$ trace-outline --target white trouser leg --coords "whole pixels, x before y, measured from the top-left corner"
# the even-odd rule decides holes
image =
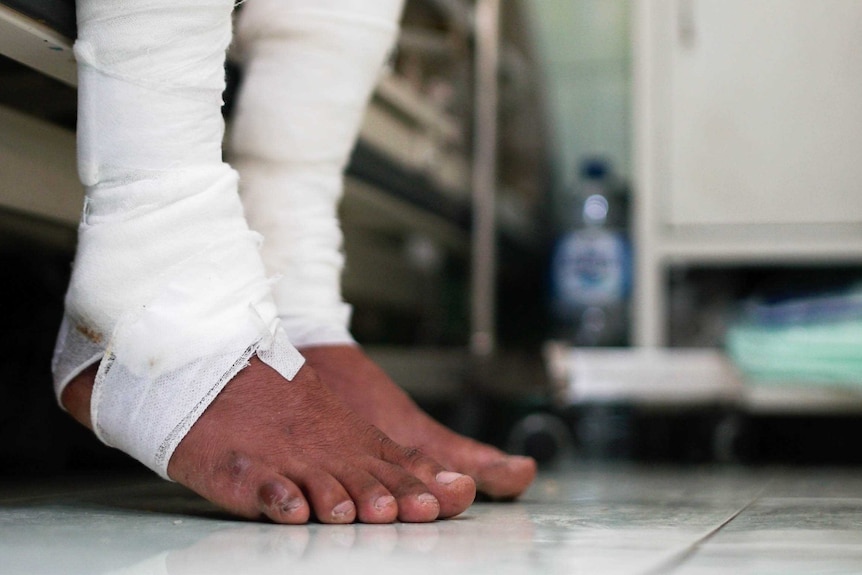
[[[350,307],[342,301],[340,283],[344,259],[341,249],[342,237],[336,209],[342,193],[343,172],[359,130],[364,111],[396,35],[402,0],[247,0],[240,13],[237,36],[244,65],[243,81],[234,118],[230,146],[230,159],[241,174],[241,191],[250,226],[265,236],[261,253],[268,272],[280,277],[273,290],[280,318],[292,342],[298,346],[353,342],[348,330]]]
[[[53,366],[58,398],[67,382],[91,363],[101,360],[93,392],[91,414],[96,433],[105,443],[120,448],[167,478],[167,463],[177,445],[220,390],[256,354],[290,380],[304,361],[280,329],[258,248],[259,236],[248,229],[237,193],[237,174],[220,159],[223,124],[220,115],[224,54],[231,37],[232,0],[78,0],[79,37],[74,48],[79,65],[79,171],[87,192],[75,262]]]

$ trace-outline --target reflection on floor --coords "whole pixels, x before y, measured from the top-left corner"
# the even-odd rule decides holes
[[[5,485],[0,492],[0,574],[224,574],[369,573],[380,574],[537,573],[703,574],[736,573],[862,573],[862,472],[855,470],[619,467],[583,467],[544,473],[522,501],[514,503],[478,503],[457,519],[422,525],[282,526],[233,520],[179,486],[148,478],[102,479],[90,482]]]

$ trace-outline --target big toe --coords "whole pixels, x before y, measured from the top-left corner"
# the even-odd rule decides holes
[[[439,504],[438,518],[453,517],[465,511],[474,501],[477,489],[474,479],[468,475],[449,471],[431,458],[423,454],[421,450],[405,448],[396,445],[387,438],[389,444],[390,460],[424,484]]]
[[[440,503],[440,518],[449,518],[460,514],[472,504],[476,497],[477,487],[474,479],[467,475],[445,470],[441,470],[434,474],[434,480],[425,482]]]
[[[529,457],[521,456],[501,456],[501,457],[480,467],[472,474],[476,482],[478,491],[494,499],[513,499],[521,495],[534,480],[537,472],[537,465],[535,460]]]

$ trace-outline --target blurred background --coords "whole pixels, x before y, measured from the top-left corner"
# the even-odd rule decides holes
[[[737,464],[859,464],[862,452],[853,441],[862,430],[862,103],[862,2],[847,0],[407,0],[401,38],[369,108],[346,178],[342,214],[347,260],[343,294],[354,307],[352,328],[357,339],[432,414],[460,431],[538,458],[548,467],[570,460]],[[70,48],[74,32],[74,1],[2,0],[0,4],[0,262],[3,268],[0,385],[0,469],[18,474],[126,469],[137,465],[100,444],[56,407],[51,391],[50,359],[72,258],[82,193],[75,171],[76,80]],[[229,65],[225,115],[230,125],[231,96],[242,79],[242,69]]]

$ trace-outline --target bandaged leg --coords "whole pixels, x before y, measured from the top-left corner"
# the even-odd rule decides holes
[[[224,55],[231,38],[232,0],[138,0],[132,3],[110,0],[78,0],[79,36],[74,49],[79,63],[79,171],[87,192],[76,258],[53,364],[58,398],[69,381],[87,367],[100,360],[91,402],[91,418],[96,433],[104,442],[127,452],[166,478],[171,453],[221,389],[256,355],[287,379],[292,379],[304,361],[279,328],[277,315],[258,250],[259,236],[247,228],[237,191],[237,174],[220,159],[223,124],[220,113]]]
[[[482,490],[494,497],[512,498],[524,491],[536,474],[536,463],[529,458],[509,457],[502,452],[453,433],[422,412],[352,341],[346,328],[350,310],[340,299],[341,235],[335,211],[342,187],[342,172],[357,135],[364,109],[386,54],[395,36],[400,1],[396,0],[249,0],[241,11],[238,33],[245,62],[243,88],[234,119],[232,161],[239,168],[244,201],[251,226],[264,234],[263,257],[270,272],[283,275],[274,292],[280,317],[290,336],[322,380],[352,410],[403,445],[420,446],[452,469],[473,476]]]
[[[241,190],[250,226],[264,235],[262,254],[268,273],[281,276],[273,290],[279,315],[291,341],[298,346],[353,343],[348,330],[350,308],[341,298],[340,281],[344,260],[341,249],[342,237],[336,211],[342,192],[344,167],[357,137],[364,111],[396,35],[402,0],[248,0],[240,12],[237,37],[244,68],[242,87],[234,117],[229,158],[241,174]]]

